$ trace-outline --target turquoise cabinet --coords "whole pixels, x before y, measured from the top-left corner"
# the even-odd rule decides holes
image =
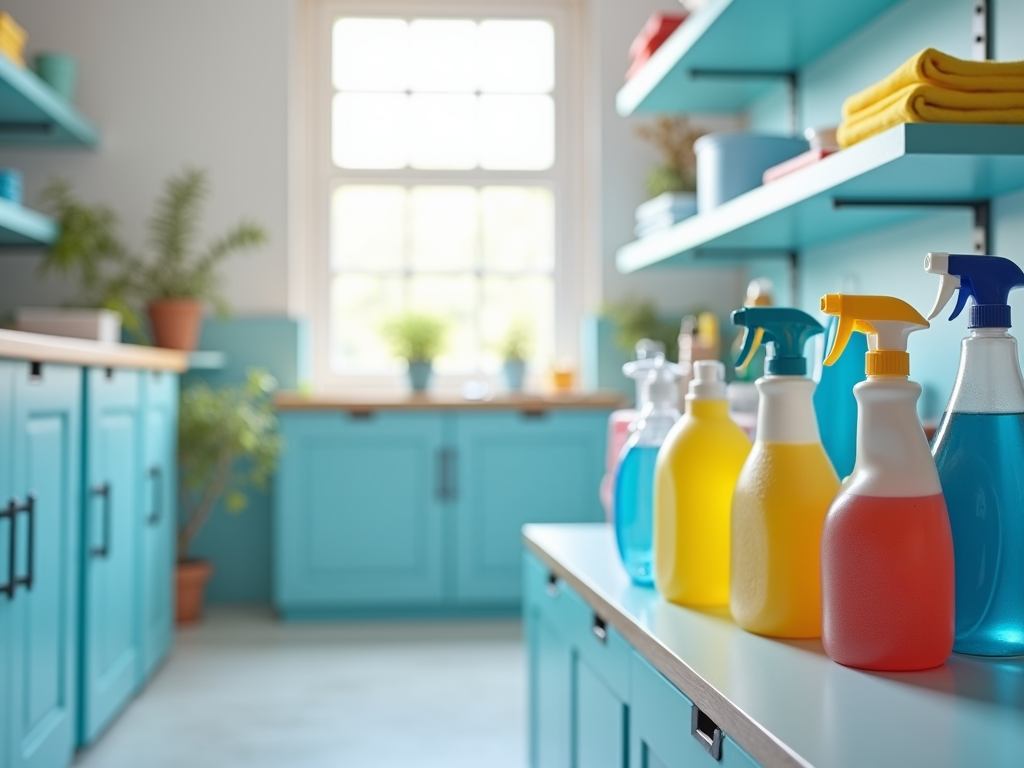
[[[444,419],[433,412],[402,413],[380,412],[370,415],[331,412],[286,414],[281,423],[287,447],[281,459],[276,480],[275,539],[275,602],[285,615],[298,616],[339,608],[412,607],[441,601],[444,589],[442,544],[447,486],[444,445]]]
[[[603,467],[607,409],[526,413],[518,411],[425,410],[409,411],[283,411],[280,418],[286,447],[279,464],[274,493],[274,603],[286,618],[379,613],[443,613],[515,610],[521,598],[521,528],[524,523],[593,521],[603,518],[597,491]]]
[[[138,507],[141,517],[138,522],[140,533],[139,558],[141,597],[140,621],[141,629],[140,679],[148,679],[170,650],[173,634],[173,572],[176,555],[176,458],[178,387],[178,376],[165,372],[151,371],[142,373],[142,461],[141,466],[142,502]]]
[[[5,586],[0,598],[0,764],[14,768],[46,768],[70,763],[76,736],[78,545],[79,538],[78,495],[80,470],[81,372],[77,368],[0,360],[0,434],[4,439],[0,462],[0,494],[4,504],[0,526],[0,582]]]
[[[562,580],[553,578],[537,558],[527,553],[524,563],[524,613],[528,659],[529,752],[531,768],[716,768],[756,768],[757,764],[727,735],[719,733],[717,759],[691,731],[695,710],[691,701],[629,645],[625,639],[602,621],[579,595]],[[707,729],[713,741],[715,726],[699,713],[699,729]]]
[[[604,518],[597,493],[603,469],[607,412],[552,410],[533,412],[511,410],[456,416],[456,463],[457,597],[460,602],[519,602],[521,573],[521,527],[530,522],[595,522]]]
[[[139,528],[149,505],[144,505],[139,467],[142,446],[140,374],[135,371],[115,369],[87,369],[85,375],[85,470],[84,474],[82,556],[83,560],[80,742],[90,744],[136,691],[140,669],[139,596]]]

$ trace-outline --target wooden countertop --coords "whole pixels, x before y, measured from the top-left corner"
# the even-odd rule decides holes
[[[633,586],[619,563],[612,530],[606,524],[532,525],[524,527],[525,544],[554,575],[566,581],[596,612],[766,768],[846,768],[924,766],[931,768],[1024,766],[1024,658],[988,658],[954,655],[940,668],[914,673],[871,673],[844,667],[827,658],[819,641],[779,641],[747,633],[734,624],[725,608],[701,611],[679,607],[662,599],[655,590]]]
[[[274,402],[278,410],[347,410],[360,412],[380,410],[520,410],[533,412],[556,409],[613,409],[624,405],[624,399],[620,393],[612,391],[561,395],[502,395],[486,400],[467,400],[455,395],[450,396],[430,394],[373,398],[363,398],[334,394],[305,395],[293,392],[282,392],[275,395]]]
[[[182,372],[188,368],[188,355],[183,352],[153,347],[124,344],[108,344],[90,340],[6,330],[0,330],[0,358],[10,358],[38,362],[48,362],[104,368],[128,368]]]

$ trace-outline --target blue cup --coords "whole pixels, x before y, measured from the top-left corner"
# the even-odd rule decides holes
[[[0,171],[0,198],[8,200],[16,204],[20,205],[22,201],[23,176],[20,170],[9,168],[2,168]]]
[[[66,54],[54,53],[44,53],[35,57],[35,69],[38,76],[63,98],[69,102],[73,101],[77,82],[78,64],[76,59]]]

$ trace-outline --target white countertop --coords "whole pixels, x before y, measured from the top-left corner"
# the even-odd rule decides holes
[[[38,362],[50,362],[93,367],[128,368],[182,372],[188,368],[188,354],[179,351],[139,345],[105,343],[97,341],[17,331],[0,330],[0,357]]]
[[[619,563],[612,530],[604,524],[527,525],[523,531],[527,546],[555,575],[566,580],[611,625],[766,768],[778,766],[814,766],[818,768],[871,768],[920,766],[930,768],[1024,766],[1024,657],[993,659],[954,655],[941,668],[915,673],[872,673],[847,668],[830,661],[819,641],[778,641],[749,634],[734,624],[725,609],[701,612],[666,603],[654,590],[633,586]]]

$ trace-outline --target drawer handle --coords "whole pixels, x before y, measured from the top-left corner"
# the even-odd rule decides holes
[[[723,738],[723,733],[710,717],[700,710],[698,706],[694,704],[691,711],[691,735],[713,759],[717,761],[721,760],[721,749]]]
[[[90,494],[95,497],[96,496],[103,498],[103,542],[101,546],[95,546],[91,549],[90,553],[93,557],[108,558],[110,553],[111,517],[111,489],[110,484],[105,482],[90,489]]]
[[[607,627],[605,621],[595,614],[593,619],[592,628],[592,632],[599,642],[603,643],[607,643]]]
[[[558,579],[556,575],[552,573],[549,573],[547,579],[546,588],[546,592],[549,597],[553,598],[557,597],[559,593],[558,584]]]

